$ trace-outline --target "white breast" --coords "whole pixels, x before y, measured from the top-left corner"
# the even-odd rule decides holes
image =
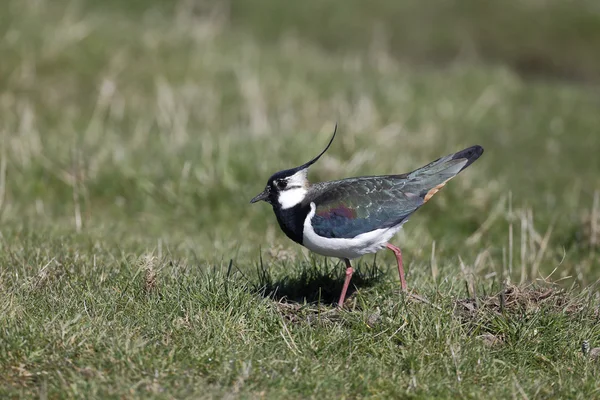
[[[328,238],[320,236],[314,231],[310,222],[315,214],[316,207],[314,203],[310,203],[311,209],[304,222],[303,245],[313,252],[326,256],[351,259],[359,257],[365,254],[374,253],[382,249],[391,238],[400,230],[402,225],[405,221],[395,226],[388,228],[379,229],[361,234],[353,238]]]

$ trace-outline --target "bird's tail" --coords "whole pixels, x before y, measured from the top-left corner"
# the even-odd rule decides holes
[[[402,190],[417,194],[426,202],[444,186],[448,181],[470,165],[482,155],[484,150],[481,146],[476,145],[463,150],[438,159],[406,175],[407,181]]]

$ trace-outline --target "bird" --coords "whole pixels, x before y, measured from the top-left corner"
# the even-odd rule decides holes
[[[250,204],[263,201],[271,205],[281,230],[293,241],[320,255],[338,258],[344,261],[346,267],[345,278],[338,304],[341,309],[354,271],[350,261],[366,254],[375,253],[386,248],[394,253],[400,278],[402,291],[407,292],[401,249],[390,243],[390,239],[397,233],[412,214],[431,199],[447,182],[474,162],[483,154],[483,147],[476,145],[438,159],[409,173],[389,175],[353,177],[339,180],[311,184],[307,179],[308,168],[317,162],[330,147],[336,137],[337,123],[331,138],[325,149],[314,158],[300,166],[274,173],[268,180],[264,190],[252,199]]]

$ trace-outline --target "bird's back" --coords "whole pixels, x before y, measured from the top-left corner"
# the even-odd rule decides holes
[[[311,186],[304,200],[304,204],[309,205],[314,202],[316,209],[311,221],[314,231],[320,236],[331,238],[353,238],[362,233],[399,225],[421,206],[425,203],[451,179],[481,156],[483,148],[479,146],[474,146],[459,152],[443,157],[407,174],[358,177],[329,182],[318,183]]]

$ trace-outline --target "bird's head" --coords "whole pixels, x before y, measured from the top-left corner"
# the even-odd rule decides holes
[[[270,177],[264,190],[250,201],[250,203],[255,203],[259,201],[265,201],[274,206],[283,209],[291,208],[300,203],[304,198],[308,190],[309,184],[307,177],[308,168],[318,160],[328,149],[334,140],[337,129],[337,124],[336,124],[332,137],[324,150],[317,156],[308,162],[298,167],[277,172]]]

